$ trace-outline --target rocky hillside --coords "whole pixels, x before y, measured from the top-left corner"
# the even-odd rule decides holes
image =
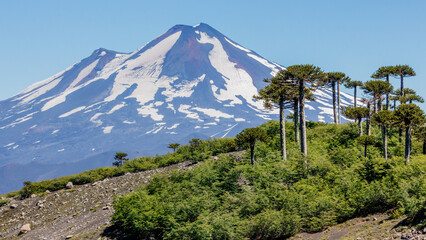
[[[152,175],[157,174],[166,174],[172,171],[176,170],[180,171],[192,168],[197,165],[190,162],[181,163],[158,169],[135,173],[129,173],[122,176],[80,186],[75,186],[55,192],[48,192],[38,195],[34,195],[30,198],[22,200],[13,200],[7,205],[0,208],[0,239],[47,239],[51,240],[60,239],[110,239],[114,233],[108,233],[107,228],[110,224],[110,217],[113,212],[112,203],[115,196],[132,191],[140,184],[147,183]]]

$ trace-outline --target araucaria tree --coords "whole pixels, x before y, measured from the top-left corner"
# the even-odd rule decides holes
[[[126,153],[121,152],[117,152],[114,157],[114,160],[113,165],[118,167],[123,165],[124,161],[126,161],[129,159],[124,158],[129,155]]]
[[[371,77],[375,79],[386,79],[386,82],[390,83],[389,82],[389,76],[392,75],[393,71],[393,67],[391,66],[383,66],[381,67],[373,73]],[[386,109],[384,110],[390,110],[389,93],[387,93],[386,96]]]
[[[359,87],[363,85],[364,84],[360,81],[350,80],[346,82],[345,83],[345,87],[348,88],[353,88],[354,90],[354,107],[357,107],[357,87]]]
[[[396,77],[400,77],[401,85],[400,90],[401,88],[401,96],[405,96],[404,89],[404,77],[407,77],[416,76],[416,74],[415,72],[410,66],[406,65],[399,65],[392,67],[392,75]]]
[[[364,146],[364,157],[367,158],[367,149],[369,145],[374,145],[376,141],[374,136],[366,135],[365,135],[358,137],[356,140],[358,143]]]
[[[423,125],[425,121],[425,117],[423,112],[420,107],[414,104],[403,104],[398,106],[394,113],[395,123],[401,127],[405,128],[405,159],[408,164],[411,153],[411,138],[413,126],[414,127]]]
[[[348,106],[348,107],[343,108],[343,115],[351,119],[357,120],[358,122],[359,132],[359,136],[361,136],[363,135],[362,122],[362,118],[366,118],[367,117],[370,110],[368,108],[364,107],[352,107]]]
[[[340,83],[345,82],[347,82],[351,79],[344,74],[345,73],[339,72],[330,72],[326,74],[328,75],[325,79],[325,84],[330,87],[331,87],[332,91],[333,112],[334,118],[334,122],[335,124],[340,123]],[[336,87],[337,85],[337,89],[336,91]]]
[[[383,155],[386,160],[388,159],[388,154],[387,145],[388,147],[387,138],[387,134],[388,130],[392,125],[394,121],[393,122],[394,115],[393,117],[393,112],[389,110],[382,110],[373,115],[372,120],[373,124],[377,125],[381,128],[382,132],[383,150]]]
[[[263,141],[263,142],[267,141],[267,136],[265,131],[261,128],[249,128],[245,129],[236,136],[235,141],[237,145],[243,148],[247,148],[248,147],[250,149],[251,163],[253,166],[255,162],[254,152],[256,141]]]
[[[373,96],[374,109],[374,113],[378,113],[376,112],[382,109],[381,108],[382,97],[384,94],[388,95],[393,89],[392,85],[388,82],[380,80],[372,80],[366,82],[363,87],[365,93],[370,94]]]
[[[170,143],[168,146],[168,148],[173,149],[173,152],[175,152],[177,148],[178,149],[180,145],[179,143]]]
[[[264,106],[269,109],[275,107],[279,107],[280,119],[280,127],[281,153],[284,161],[287,159],[286,146],[285,123],[285,104],[291,103],[297,94],[297,89],[293,77],[290,72],[285,70],[281,70],[273,78],[263,80],[269,84],[265,88],[260,90],[258,96],[253,96],[257,99],[264,100]]]
[[[306,157],[307,153],[307,142],[306,129],[305,110],[306,88],[307,88],[306,84],[310,84],[311,87],[315,85],[319,81],[324,81],[325,75],[320,68],[312,65],[294,65],[287,68],[287,70],[292,76],[296,81],[298,85],[299,101],[299,108],[300,130],[300,143],[301,151]]]

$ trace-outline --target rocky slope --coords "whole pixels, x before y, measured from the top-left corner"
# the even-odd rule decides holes
[[[110,217],[113,212],[112,204],[114,197],[134,190],[138,185],[147,183],[154,174],[166,174],[176,170],[179,171],[193,168],[197,165],[189,162],[184,162],[163,168],[136,173],[128,173],[122,176],[80,186],[75,186],[69,189],[66,189],[51,193],[45,193],[23,200],[13,200],[7,205],[0,208],[0,239],[26,239],[30,240],[39,239],[54,240],[67,239],[111,239],[114,233],[109,233],[105,230],[110,224]],[[24,234],[20,234],[21,229],[26,223],[30,225],[31,230]]]

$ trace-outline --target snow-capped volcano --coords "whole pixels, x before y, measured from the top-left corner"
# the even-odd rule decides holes
[[[264,85],[263,79],[271,77],[284,67],[263,58],[253,51],[239,45],[208,25],[201,24],[194,26],[176,25],[159,37],[133,53],[121,53],[104,49],[95,50],[90,56],[48,79],[34,84],[10,99],[0,102],[0,153],[0,193],[20,188],[23,180],[33,181],[54,177],[95,167],[111,165],[113,153],[118,151],[127,152],[132,156],[150,155],[167,151],[167,144],[173,142],[185,143],[191,138],[213,138],[233,136],[245,128],[258,125],[269,119],[277,119],[276,113],[264,109],[262,103],[252,98]],[[318,102],[308,103],[307,110],[308,120],[332,121],[331,95],[328,90],[318,90],[315,94]],[[342,105],[352,104],[351,96],[343,94]]]

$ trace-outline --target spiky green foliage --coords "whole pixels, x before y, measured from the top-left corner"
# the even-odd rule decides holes
[[[394,119],[395,123],[401,127],[405,128],[405,158],[408,163],[411,153],[411,136],[413,127],[420,126],[425,123],[425,117],[424,113],[420,108],[420,107],[414,104],[403,104],[398,106],[394,113]]]
[[[397,65],[393,67],[392,68],[392,75],[400,78],[401,87],[400,88],[401,92],[401,96],[404,96],[404,77],[407,77],[416,76],[416,74],[415,72],[410,66],[406,65]]]
[[[365,83],[362,88],[363,88],[365,93],[373,96],[374,106],[374,113],[375,113],[379,110],[381,110],[381,106],[382,96],[386,94],[388,94],[393,91],[393,86],[388,82],[380,80],[370,80]],[[376,105],[379,104],[379,106]]]
[[[353,107],[350,106],[343,108],[343,115],[350,119],[357,120],[358,122],[359,132],[359,136],[361,136],[363,135],[362,124],[362,119],[367,117],[368,116],[369,116],[370,109],[365,107]]]
[[[354,107],[357,107],[357,87],[360,87],[364,84],[361,81],[351,80],[345,82],[345,87],[348,88],[353,88],[354,90]]]
[[[380,127],[382,131],[383,151],[384,158],[387,160],[388,159],[388,155],[387,144],[388,146],[387,135],[388,129],[395,123],[394,119],[394,115],[392,111],[388,110],[382,110],[372,116],[372,123]]]
[[[128,159],[124,158],[129,155],[126,153],[121,152],[117,152],[114,157],[114,160],[113,165],[118,167],[123,165],[123,162],[127,161]]]
[[[399,101],[402,103],[409,103],[418,102],[423,103],[424,101],[424,100],[421,96],[417,95],[415,91],[414,90],[409,88],[405,88],[404,91],[404,97],[400,89],[398,89],[392,92],[393,97],[392,95],[391,99],[394,100]]]
[[[378,79],[385,79],[387,83],[388,81],[389,83],[389,76],[392,75],[393,71],[393,67],[391,66],[382,66],[372,74],[371,78]],[[391,93],[386,93],[386,106],[385,110],[390,110],[390,98],[389,94]]]
[[[179,143],[170,143],[168,146],[168,148],[173,149],[173,152],[175,152],[177,148],[178,149],[180,145]]]
[[[238,146],[244,149],[250,149],[251,157],[251,164],[253,165],[255,164],[255,160],[254,151],[256,142],[259,141],[266,142],[267,140],[267,136],[265,130],[261,128],[248,128],[246,129],[245,129],[241,132],[235,137],[235,141]]]
[[[356,140],[358,144],[360,144],[364,146],[364,157],[367,158],[367,149],[369,145],[374,145],[376,142],[376,138],[374,136],[368,135],[362,135],[364,136],[359,136]]]

